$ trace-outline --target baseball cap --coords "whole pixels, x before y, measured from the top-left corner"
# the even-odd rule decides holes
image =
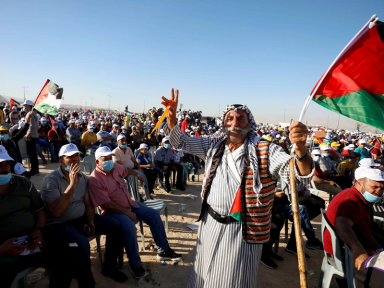
[[[281,136],[282,135],[278,134],[276,136],[277,140],[279,138],[281,138]]]
[[[68,122],[71,124],[76,122],[76,120],[72,119]]]
[[[352,148],[352,149],[356,148],[354,144],[349,144],[348,147]]]
[[[365,178],[367,178],[374,181],[380,181],[380,182],[384,181],[384,176],[382,171],[378,169],[373,169],[369,167],[360,167],[355,170],[355,179],[358,180]]]
[[[128,130],[128,129],[126,126],[122,126],[121,129],[123,129]]]
[[[320,150],[324,151],[325,150],[329,150],[332,148],[328,145],[325,145],[321,146]]]
[[[316,149],[314,149],[311,153],[311,154],[316,155],[321,155],[321,154],[320,150]]]
[[[47,121],[47,119],[45,117],[41,117],[40,121]]]
[[[111,126],[115,127],[119,127],[119,125],[118,124],[114,124]]]
[[[364,158],[359,161],[359,167],[365,167],[380,166],[380,164],[375,162],[374,161],[372,158]]]
[[[139,149],[149,149],[147,144],[143,143],[141,144],[140,145]]]
[[[122,138],[126,138],[124,135],[120,134],[119,136],[118,134],[117,141],[118,141],[122,139]]]
[[[162,139],[162,143],[166,143],[165,142],[170,140],[169,137],[165,137]]]
[[[107,156],[111,156],[109,155],[115,156],[116,154],[112,152],[108,146],[102,146],[104,147],[100,147],[96,150],[95,154],[95,158],[96,160],[100,158],[100,157]]]
[[[367,144],[367,141],[364,139],[360,139],[359,142],[359,144]]]
[[[5,126],[0,126],[0,131],[8,131],[9,129]]]
[[[4,146],[0,145],[0,162],[7,161],[13,161],[14,159],[10,157],[7,151]]]
[[[341,145],[336,142],[332,142],[331,145],[332,146],[339,146]]]
[[[15,174],[20,175],[25,172],[26,172],[26,170],[22,164],[18,162],[17,162],[14,167]]]
[[[64,156],[71,156],[77,153],[81,153],[82,155],[82,152],[80,152],[75,144],[67,144],[63,146],[60,149],[59,153],[59,157]]]
[[[27,105],[32,106],[35,104],[30,100],[25,100],[25,101],[22,105],[22,106]]]

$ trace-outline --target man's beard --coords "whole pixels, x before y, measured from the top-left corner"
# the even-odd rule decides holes
[[[240,131],[240,135],[242,136],[247,134],[250,130],[251,126],[251,124],[246,124],[248,125],[244,128],[241,128],[237,126],[228,128],[226,127],[224,127],[224,131],[226,134],[226,135],[230,136],[230,132],[235,131]]]

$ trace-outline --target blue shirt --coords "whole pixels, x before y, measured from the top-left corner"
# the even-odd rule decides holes
[[[143,156],[142,153],[139,153],[137,157],[136,156],[136,161],[141,165],[145,165],[149,164],[149,157],[148,153]]]
[[[370,155],[368,150],[367,149],[358,147],[358,149],[357,147],[354,151],[355,153],[359,153],[361,155],[361,159],[368,158],[370,158]]]

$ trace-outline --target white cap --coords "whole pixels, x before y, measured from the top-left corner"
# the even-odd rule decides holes
[[[88,129],[93,128],[94,128],[94,125],[92,124],[88,124],[87,128],[88,126]]]
[[[358,180],[365,178],[367,178],[374,181],[380,181],[380,182],[384,181],[384,176],[382,171],[378,169],[373,169],[369,167],[360,167],[355,170],[355,179]]]
[[[100,157],[107,156],[111,156],[109,155],[115,156],[116,154],[112,152],[108,146],[102,146],[104,147],[100,147],[96,150],[95,154],[95,158],[96,160],[100,158]]]
[[[327,129],[327,132],[331,132],[333,131],[329,129],[328,131]]]
[[[74,122],[81,124],[82,122],[82,120],[77,120]]]
[[[25,100],[25,101],[22,105],[22,106],[27,105],[33,106],[35,104],[30,100]]]
[[[191,131],[192,130],[186,129],[185,130],[186,134],[187,133]]]
[[[351,147],[347,146],[346,147],[345,146],[343,150],[345,150],[352,151],[353,149]]]
[[[321,154],[320,150],[316,149],[314,149],[311,153],[311,154],[316,155],[321,155]]]
[[[12,108],[13,110],[17,109],[17,106],[13,106]]]
[[[115,123],[116,124],[111,125],[114,127],[119,127],[119,125]]]
[[[4,146],[0,145],[0,162],[7,161],[12,161],[15,160],[11,158],[8,153]]]
[[[169,137],[165,137],[162,139],[162,143],[166,143],[165,142],[170,140]]]
[[[359,142],[359,144],[367,144],[367,141],[364,139],[360,139]]]
[[[332,148],[328,145],[324,145],[320,147],[320,150],[324,151],[325,150],[329,150]]]
[[[156,125],[153,123],[151,123],[151,126],[154,127]]]
[[[380,164],[375,162],[374,161],[372,158],[364,158],[359,161],[359,167],[367,167],[376,166],[380,166]]]
[[[69,121],[69,124],[76,123],[76,120],[72,119]]]
[[[143,143],[141,144],[140,145],[139,149],[149,149],[147,144]]]
[[[282,135],[278,134],[276,136],[277,139],[281,138],[281,136]]]
[[[121,134],[119,134],[117,138],[117,141],[121,140],[122,138],[126,138],[125,135]]]
[[[356,148],[354,144],[349,144],[348,147],[352,148]]]
[[[47,121],[47,119],[45,117],[41,117],[40,121]]]
[[[188,115],[187,113],[186,118],[190,119],[191,118],[189,114]]]
[[[100,124],[102,125],[105,125],[105,122],[103,121],[102,120]]]
[[[63,146],[60,149],[59,153],[59,157],[64,156],[71,156],[77,153],[81,153],[82,155],[82,152],[80,152],[75,144],[67,144]]]
[[[160,133],[164,133],[164,129],[160,129]]]
[[[14,170],[15,174],[20,175],[25,172],[26,172],[26,170],[22,164],[18,162],[17,162],[14,167]]]
[[[121,129],[123,129],[128,130],[128,129],[126,126],[122,126]]]

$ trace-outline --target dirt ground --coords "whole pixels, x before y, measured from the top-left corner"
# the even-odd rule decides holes
[[[167,234],[170,246],[183,256],[183,261],[176,266],[169,262],[164,267],[156,258],[156,252],[150,250],[151,244],[155,245],[148,227],[144,223],[145,251],[142,250],[140,229],[138,225],[137,236],[143,267],[149,272],[149,276],[144,280],[139,281],[130,273],[126,255],[124,257],[124,263],[122,271],[129,277],[125,283],[118,283],[109,278],[103,276],[100,272],[99,254],[96,250],[96,240],[91,241],[92,269],[96,283],[96,287],[118,288],[123,287],[156,287],[173,288],[186,287],[196,252],[196,231],[191,231],[186,225],[195,223],[200,210],[200,193],[203,177],[200,173],[200,181],[188,183],[187,189],[183,192],[176,190],[171,194],[156,190],[155,199],[167,202],[169,227]],[[297,256],[287,253],[284,249],[286,245],[285,240],[285,228],[281,230],[278,254],[284,257],[284,261],[278,264],[278,269],[272,270],[260,264],[258,275],[258,287],[299,287],[299,275],[297,261]],[[321,264],[323,256],[323,252],[305,249],[310,258],[307,262],[307,270],[315,272],[307,282],[311,288],[317,287]],[[45,175],[58,167],[58,163],[48,163],[44,166],[40,159],[40,176],[31,177],[33,182],[38,190]],[[43,276],[40,280],[29,283],[27,277],[25,279],[26,287],[48,287],[48,277],[44,275],[44,269],[38,269],[33,274],[38,277]],[[320,238],[321,219],[319,215],[312,223],[318,238]],[[102,250],[104,252],[105,236],[102,236],[101,242]],[[74,278],[71,287],[77,287],[77,283]],[[185,211],[179,212],[180,206],[185,206]],[[328,195],[320,195],[327,201]],[[337,287],[334,279],[331,287]],[[160,215],[164,221],[164,214]],[[291,222],[288,227],[290,232]],[[194,196],[192,200],[190,195]]]

